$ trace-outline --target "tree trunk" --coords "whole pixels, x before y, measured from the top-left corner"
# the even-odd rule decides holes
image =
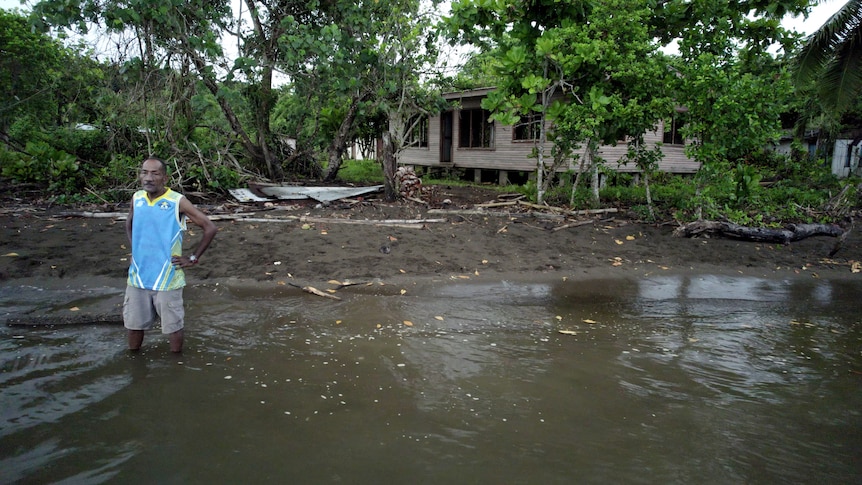
[[[572,183],[572,189],[570,199],[570,206],[574,208],[577,187],[579,186],[580,180],[585,167],[587,156],[588,151],[589,150],[585,149],[584,154],[581,158],[579,166],[576,174],[574,179]]]
[[[269,166],[264,152],[248,135],[244,129],[238,117],[224,96],[219,96],[219,85],[211,75],[207,74],[209,67],[208,63],[197,53],[191,50],[190,54],[203,83],[216,99],[224,115],[246,152],[254,161],[268,167],[270,171],[269,176],[274,179],[280,178],[279,174],[273,171],[274,167]]]
[[[272,138],[270,120],[270,116],[274,103],[272,88],[272,79],[273,69],[269,64],[268,56],[264,56],[265,65],[260,83],[257,89],[256,103],[254,103],[255,113],[255,121],[257,132],[257,144],[261,151],[269,176],[274,180],[279,180],[283,178],[283,173],[278,155],[270,150],[269,142]]]
[[[255,1],[246,1],[248,13],[251,18],[255,33],[260,39],[262,48],[259,53],[262,69],[260,82],[257,86],[251,103],[254,111],[254,122],[257,133],[257,146],[252,150],[246,149],[255,161],[265,166],[269,177],[274,180],[281,180],[283,176],[281,157],[283,152],[280,150],[272,151],[270,145],[273,140],[270,122],[270,116],[275,103],[275,98],[272,92],[272,83],[275,61],[278,57],[279,50],[277,40],[280,36],[281,30],[275,28],[267,38],[266,31],[263,25]],[[231,121],[231,125],[236,133],[237,129]],[[255,89],[253,85],[251,89]]]
[[[597,153],[597,148],[591,142],[589,151],[590,155],[591,184],[592,192],[592,205],[596,208],[599,204],[599,178],[600,176],[598,168]]]
[[[328,165],[326,174],[324,178],[325,183],[334,181],[341,166],[343,157],[347,144],[352,139],[353,127],[358,111],[359,105],[361,100],[358,95],[352,98],[350,106],[335,135],[327,148],[328,160]]]
[[[645,170],[643,173],[644,182],[646,199],[647,201],[650,218],[654,221],[655,217],[651,195],[649,179],[649,172]]]
[[[540,150],[537,157],[537,203],[542,205],[545,191],[544,170],[544,163],[543,154]]]
[[[392,140],[392,136],[389,130],[383,132],[382,137],[383,146],[382,161],[382,165],[384,177],[384,197],[386,201],[392,202],[396,200],[397,196],[397,192],[395,184],[395,177],[397,161],[395,154],[395,148]]]

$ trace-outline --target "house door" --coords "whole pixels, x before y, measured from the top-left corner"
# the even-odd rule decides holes
[[[440,162],[442,164],[452,164],[453,134],[453,111],[446,111],[441,114],[441,135]]]

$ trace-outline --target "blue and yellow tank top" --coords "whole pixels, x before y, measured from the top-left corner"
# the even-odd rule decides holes
[[[179,205],[183,195],[168,189],[164,194],[152,201],[148,197],[146,191],[140,190],[133,195],[132,244],[132,258],[128,278],[128,286],[153,290],[172,290],[181,288],[186,284],[183,270],[174,266],[171,262],[171,257],[182,255],[182,240],[186,225],[186,217],[180,215]]]

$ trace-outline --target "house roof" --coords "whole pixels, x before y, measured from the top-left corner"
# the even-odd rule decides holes
[[[442,94],[443,98],[449,100],[454,100],[466,98],[484,97],[485,96],[496,89],[495,87],[485,87],[483,88],[479,88],[468,90],[445,93]]]

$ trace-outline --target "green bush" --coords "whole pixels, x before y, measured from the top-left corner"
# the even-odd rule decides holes
[[[98,195],[88,194],[88,200],[92,202],[106,201],[111,202],[120,202],[127,201],[130,197],[132,192],[138,188],[138,172],[141,161],[138,157],[133,157],[125,155],[116,155],[101,166],[89,165],[88,183]]]
[[[369,160],[345,160],[339,170],[338,174],[338,178],[347,182],[358,183],[382,183],[384,179],[382,169],[379,163],[375,160]]]
[[[107,132],[100,130],[86,130],[73,128],[59,127],[46,132],[41,139],[55,148],[74,155],[80,160],[84,160],[92,164],[102,164],[107,162],[111,156],[107,148]]]
[[[79,164],[74,156],[61,150],[57,150],[42,142],[28,142],[24,153],[5,150],[0,150],[1,175],[18,183],[31,183],[43,186],[51,193],[56,195],[76,193],[82,186],[82,178],[79,171]]]
[[[695,189],[692,177],[676,176],[665,174],[658,174],[650,180],[650,191],[654,210],[658,217],[671,217],[675,213],[688,213],[693,211],[692,202]],[[627,185],[607,185],[600,192],[600,198],[602,205],[611,205],[628,207],[643,219],[649,218],[649,210],[646,197],[646,186],[642,183],[633,186],[628,178],[621,178]]]
[[[606,185],[600,192],[600,199],[603,203],[607,203],[617,205],[630,205],[646,203],[646,190],[644,185]]]
[[[523,194],[529,201],[534,202],[537,200],[537,185],[536,181],[531,179],[524,184],[516,187],[517,193]]]
[[[187,179],[181,182],[183,186],[190,186],[200,191],[209,192],[227,193],[228,189],[239,187],[243,177],[233,169],[224,165],[212,165],[205,168],[201,165],[193,165],[187,169],[186,175]]]

